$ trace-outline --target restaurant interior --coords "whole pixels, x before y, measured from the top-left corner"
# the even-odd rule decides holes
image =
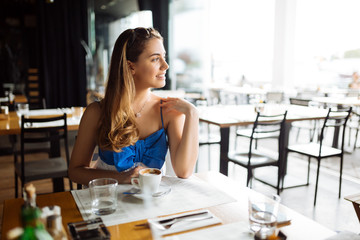
[[[280,236],[285,235],[290,239],[360,239],[360,153],[358,139],[360,123],[360,33],[357,29],[359,1],[355,0],[159,0],[1,0],[0,5],[0,201],[1,239],[10,239],[8,232],[16,227],[21,227],[20,213],[24,195],[24,183],[32,182],[36,188],[38,206],[59,205],[62,209],[62,225],[70,240],[71,231],[69,223],[89,220],[96,215],[90,215],[86,212],[82,187],[68,179],[67,166],[76,138],[82,114],[88,105],[104,98],[111,54],[117,37],[128,28],[153,27],[162,35],[169,69],[166,73],[166,86],[151,91],[157,96],[183,98],[197,107],[199,114],[199,137],[199,152],[191,182],[174,177],[169,157],[166,161],[165,185],[171,186],[149,206],[148,199],[139,197],[133,203],[122,196],[117,205],[125,204],[130,210],[101,217],[113,239],[169,239],[175,234],[179,239],[231,239],[229,234],[242,239],[287,239]],[[286,214],[286,221],[279,220],[282,216],[277,214],[276,238],[259,238],[257,230],[250,236],[248,224],[251,192],[267,195],[277,193],[281,198],[279,211]],[[22,153],[23,132],[36,127],[42,117],[53,117],[52,121],[59,121],[65,113],[65,127],[56,144],[52,135],[47,153],[32,152]],[[159,219],[191,211],[206,211],[206,217],[191,227],[179,224],[179,230],[155,230]],[[45,166],[45,162],[34,163],[41,158],[64,156],[55,167],[48,166],[42,173],[42,180],[23,176],[23,155],[36,166]],[[143,215],[137,217],[138,211],[130,204],[144,205]],[[180,189],[194,196],[193,201],[180,193]],[[121,220],[113,221],[110,217],[115,214]],[[93,157],[94,162],[99,157],[96,151]],[[200,191],[195,194],[188,189]],[[146,223],[146,228],[137,228]],[[71,202],[71,207],[63,202]]]

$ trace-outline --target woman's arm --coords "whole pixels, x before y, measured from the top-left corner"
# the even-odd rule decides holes
[[[189,177],[192,173],[198,157],[199,144],[198,137],[199,115],[195,106],[183,99],[175,98],[167,98],[162,101],[163,103],[159,105],[163,107],[163,111],[170,117],[169,122],[167,127],[167,131],[169,139],[169,144],[171,160],[174,171],[177,176],[183,178]]]
[[[100,178],[104,178],[104,177],[117,179],[119,183],[130,183],[131,177],[138,175],[139,166],[131,170],[124,172],[119,173],[115,171],[95,169],[91,168],[90,165],[93,153],[96,146],[97,138],[98,122],[101,114],[100,109],[100,105],[97,103],[92,103],[87,107],[81,120],[76,141],[72,152],[69,167],[69,178],[73,181],[81,184],[88,185],[89,181],[93,179]]]

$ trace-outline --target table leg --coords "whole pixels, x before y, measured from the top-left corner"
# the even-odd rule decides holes
[[[230,127],[225,127],[227,128],[220,128],[221,139],[220,142],[220,173],[224,174],[224,175],[228,176],[228,159],[229,145]]]
[[[280,141],[280,146],[279,148],[280,152],[279,156],[280,166],[281,177],[285,177],[287,170],[287,166],[286,149],[287,147],[289,142],[289,138],[291,126],[291,123],[289,122],[285,122],[285,127],[284,129],[282,141]]]

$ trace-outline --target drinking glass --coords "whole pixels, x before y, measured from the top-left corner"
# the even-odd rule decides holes
[[[277,220],[278,210],[279,204],[281,199],[279,195],[274,194],[268,195],[261,194],[253,191],[249,195],[249,218],[250,228],[255,234],[258,239],[265,239],[275,233]]]
[[[117,190],[118,181],[114,179],[110,178],[98,178],[100,179],[95,179],[89,182],[89,186],[92,202],[91,207],[92,205],[92,211],[97,215],[107,215],[112,213],[116,211],[117,203],[117,193],[116,188]]]
[[[25,103],[20,103],[18,104],[17,105],[17,114],[20,118],[23,115],[27,116],[29,112],[29,104]]]

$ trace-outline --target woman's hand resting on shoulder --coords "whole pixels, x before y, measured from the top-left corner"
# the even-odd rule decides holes
[[[196,107],[189,102],[184,99],[178,98],[173,98],[170,97],[166,98],[162,98],[162,103],[160,103],[160,107],[162,107],[165,112],[168,112],[176,110],[177,111],[185,114],[186,116],[188,113],[192,113],[196,112],[197,114],[197,110]]]

